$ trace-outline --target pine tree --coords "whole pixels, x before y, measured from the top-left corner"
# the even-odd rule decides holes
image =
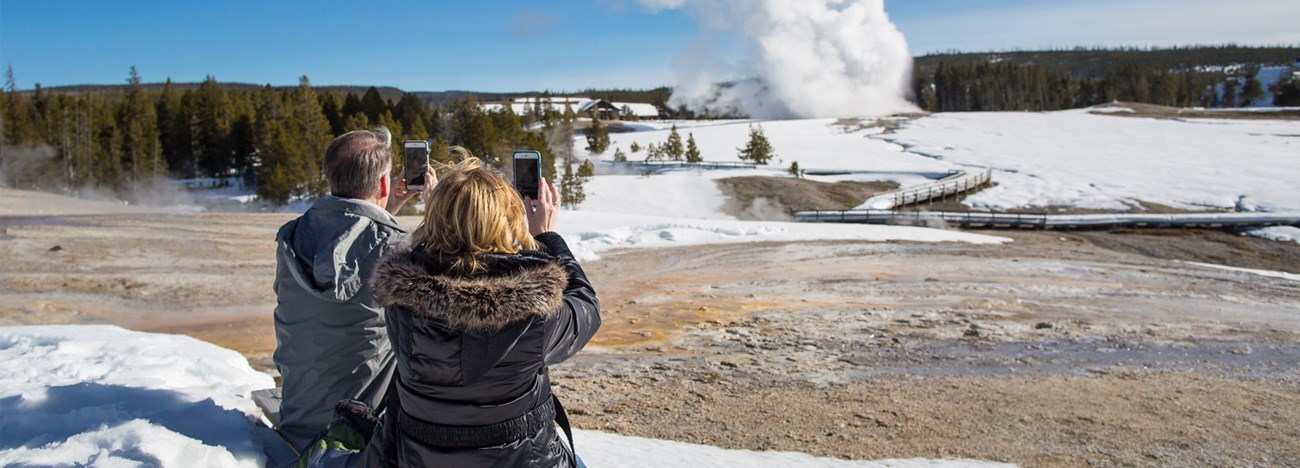
[[[1255,101],[1265,96],[1263,87],[1260,81],[1255,78],[1254,74],[1250,74],[1246,77],[1240,93],[1241,105],[1243,107],[1252,106]]]
[[[334,93],[327,92],[320,94],[319,98],[321,102],[322,111],[330,125],[331,133],[336,136],[341,135],[347,131],[344,130],[345,118],[337,97]]]
[[[1273,98],[1273,105],[1280,107],[1289,107],[1300,106],[1300,79],[1292,78],[1279,82],[1271,87]]]
[[[380,117],[378,125],[388,129],[392,137],[390,144],[394,156],[393,167],[398,168],[404,167],[404,138],[406,130],[390,111],[385,111]]]
[[[436,162],[444,164],[450,164],[455,163],[454,158],[448,150],[449,145],[440,137],[436,137],[433,142],[430,149],[430,160]]]
[[[285,121],[288,116],[279,93],[268,85],[256,92],[256,118],[254,124],[254,139],[257,157],[259,163],[255,185],[256,192],[261,199],[277,205],[285,204],[293,195],[295,183],[297,179],[295,166],[292,162],[293,144],[290,140]]]
[[[497,161],[493,154],[497,141],[497,132],[490,117],[483,111],[479,102],[472,95],[457,100],[451,107],[451,128],[453,136],[447,140],[452,143],[458,143],[468,149],[487,164],[495,165]]]
[[[646,153],[645,162],[659,161],[663,158],[661,149],[659,145],[654,143],[649,143],[646,148]]]
[[[256,188],[259,197],[272,203],[283,204],[295,197],[320,195],[326,192],[327,185],[321,176],[320,163],[326,147],[333,138],[329,123],[322,109],[321,103],[307,77],[302,76],[297,87],[285,92],[278,91],[268,85],[255,94],[255,119],[252,133],[258,161]]]
[[[1223,88],[1221,104],[1222,107],[1237,107],[1238,98],[1237,91],[1237,77],[1230,77],[1224,81],[1222,86]]]
[[[359,96],[354,93],[348,93],[344,99],[343,104],[340,110],[340,114],[345,121],[355,115],[365,113],[365,108]],[[344,132],[349,131],[345,129]]]
[[[802,178],[804,173],[800,168],[797,161],[793,161],[790,166],[789,171],[794,177],[798,178]]]
[[[194,163],[190,121],[192,117],[190,109],[183,105],[182,95],[176,91],[170,77],[164,84],[163,91],[155,104],[163,156],[167,167],[174,176],[185,178],[191,178],[197,175]]]
[[[561,202],[564,207],[570,209],[577,209],[581,203],[585,202],[584,179],[572,170],[572,165],[566,163],[560,186],[561,198]]]
[[[36,127],[32,124],[31,107],[27,99],[16,90],[16,83],[12,66],[9,66],[6,73],[5,92],[6,106],[4,116],[4,137],[7,145],[36,145],[39,137]]]
[[[622,151],[621,147],[616,148],[613,158],[614,162],[625,162],[628,160],[626,154]]]
[[[589,160],[584,160],[579,166],[578,172],[578,176],[585,179],[589,179],[595,175],[595,168],[593,163]]]
[[[421,139],[430,138],[426,131],[421,131],[417,134],[412,130],[416,128],[423,129],[427,128],[426,123],[429,118],[429,109],[425,101],[413,93],[404,93],[392,109],[393,114],[406,130],[407,139]]]
[[[165,168],[165,161],[162,161],[156,111],[154,107],[145,97],[136,68],[131,66],[124,100],[118,108],[117,117],[118,128],[122,130],[119,135],[117,151],[126,171],[125,175],[128,183],[152,183],[153,176],[161,176]]]
[[[684,148],[682,140],[678,132],[675,123],[671,129],[670,134],[664,146],[662,147],[668,157],[675,161],[679,161],[683,159],[684,152]]]
[[[768,161],[776,156],[770,143],[763,131],[761,125],[756,126],[750,125],[749,139],[745,147],[738,150],[740,159],[762,165],[766,165]]]
[[[232,119],[229,97],[213,76],[208,76],[193,95],[193,115],[191,123],[193,154],[202,176],[225,178],[233,165],[232,154],[229,144],[229,133]]]
[[[692,133],[688,134],[687,147],[685,155],[686,161],[689,163],[699,163],[703,161],[701,153],[697,145]]]
[[[636,141],[633,141],[630,146],[629,150],[633,153],[637,153],[643,148]]]
[[[610,143],[610,139],[607,128],[601,122],[600,118],[594,118],[591,128],[586,137],[588,145],[586,149],[592,154],[603,154],[607,149]]]
[[[294,134],[298,150],[296,163],[300,165],[301,169],[298,187],[299,193],[306,195],[322,195],[327,191],[327,185],[321,176],[321,163],[325,150],[333,138],[327,121],[308,77],[302,75],[298,87],[291,92],[293,107],[290,113],[291,119],[298,126],[289,128]]]
[[[364,113],[356,113],[345,119],[343,126],[343,131],[344,133],[357,130],[363,130],[371,128],[371,123]]]
[[[246,185],[253,184],[256,178],[256,168],[254,163],[256,155],[254,128],[255,122],[255,104],[250,98],[248,93],[240,93],[232,97],[232,106],[234,110],[234,120],[231,127],[230,140],[235,167]]]
[[[382,115],[389,109],[379,92],[374,86],[370,86],[360,99],[361,109],[366,115],[371,122],[377,122]]]

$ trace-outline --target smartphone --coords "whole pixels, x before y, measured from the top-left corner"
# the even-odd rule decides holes
[[[429,165],[430,146],[428,141],[424,140],[407,140],[404,145],[404,172],[406,179],[406,184],[407,190],[414,191],[420,191],[424,189],[426,175]]]
[[[514,185],[522,198],[530,198],[537,201],[541,175],[541,156],[538,151],[526,150],[518,150],[513,153],[513,163]]]

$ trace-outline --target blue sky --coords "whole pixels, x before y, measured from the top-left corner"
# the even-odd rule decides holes
[[[701,33],[693,15],[682,10],[649,11],[632,0],[570,0],[550,2],[514,0],[446,1],[188,1],[0,0],[0,65],[13,66],[19,88],[88,83],[121,83],[134,64],[145,81],[197,81],[210,74],[222,81],[292,85],[304,73],[316,84],[392,85],[408,90],[460,89],[482,91],[575,90],[590,87],[648,87],[671,84],[670,64],[674,56]],[[907,38],[913,55],[946,50],[1004,50],[1085,45],[1300,44],[1300,1],[1281,0],[886,0],[886,9]]]

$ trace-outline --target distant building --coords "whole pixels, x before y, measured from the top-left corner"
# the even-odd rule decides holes
[[[483,103],[483,109],[487,111],[495,111],[508,106],[518,115],[524,115],[534,111],[543,112],[549,109],[557,113],[563,114],[567,107],[579,116],[591,118],[597,117],[603,120],[634,120],[657,119],[661,118],[659,109],[653,104],[612,102],[606,100],[583,97],[539,97],[515,98],[507,102]]]

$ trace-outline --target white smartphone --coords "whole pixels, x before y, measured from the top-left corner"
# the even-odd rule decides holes
[[[514,185],[522,198],[538,199],[538,193],[540,184],[541,172],[540,162],[541,156],[538,151],[526,150],[518,150],[513,153],[513,163]]]
[[[424,140],[407,140],[404,145],[404,172],[406,179],[407,190],[414,191],[420,191],[424,189],[426,175],[429,165],[430,146],[428,141]]]

